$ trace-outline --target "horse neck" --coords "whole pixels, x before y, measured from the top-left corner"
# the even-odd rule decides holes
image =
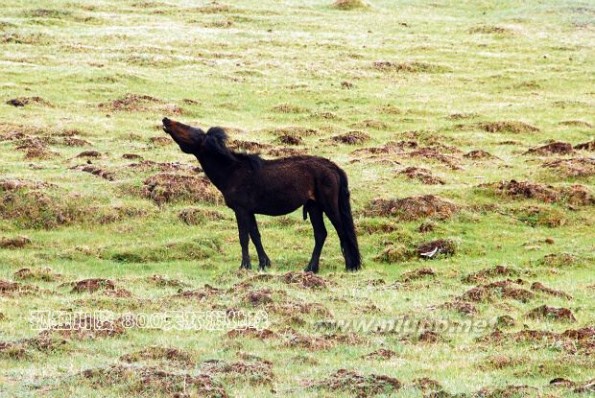
[[[204,172],[209,179],[220,191],[224,190],[229,181],[229,177],[235,168],[235,162],[221,155],[208,153],[203,153],[196,155]]]

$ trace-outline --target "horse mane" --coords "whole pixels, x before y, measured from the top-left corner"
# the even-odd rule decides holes
[[[261,168],[264,161],[258,154],[241,153],[233,151],[226,146],[228,136],[224,129],[220,127],[212,127],[207,131],[207,135],[205,143],[205,148],[210,152],[215,153],[227,159],[231,162],[236,162],[247,163],[252,169],[256,170]]]

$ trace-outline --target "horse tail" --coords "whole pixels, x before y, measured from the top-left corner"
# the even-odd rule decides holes
[[[339,175],[339,195],[338,200],[339,210],[343,232],[344,240],[342,244],[343,253],[346,261],[346,267],[348,271],[356,271],[361,269],[361,255],[359,249],[350,203],[350,193],[348,187],[348,181],[346,173],[341,169],[337,167]]]

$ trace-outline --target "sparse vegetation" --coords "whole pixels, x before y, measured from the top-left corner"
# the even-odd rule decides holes
[[[231,1],[164,2],[131,0],[94,2],[22,1],[3,2],[0,24],[2,74],[0,100],[0,397],[145,396],[167,397],[286,396],[510,397],[515,396],[585,397],[594,392],[592,376],[595,337],[593,227],[595,223],[593,113],[593,5],[585,1],[527,2],[413,2],[387,0]],[[160,129],[164,115],[202,128],[223,125],[235,150],[261,153],[264,158],[304,154],[329,157],[347,172],[364,269],[356,274],[345,273],[338,238],[329,231],[319,276],[302,272],[314,243],[310,225],[299,212],[279,218],[258,217],[265,247],[273,263],[268,273],[239,271],[239,247],[234,217],[193,157],[183,154]],[[147,314],[173,322],[179,314],[210,315],[219,327],[191,329],[147,324]],[[48,323],[34,324],[36,311],[61,311]],[[267,319],[256,327],[250,323],[256,315]]]

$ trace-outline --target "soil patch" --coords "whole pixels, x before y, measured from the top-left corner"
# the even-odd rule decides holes
[[[211,398],[227,398],[228,396],[223,386],[214,380],[208,375],[201,374],[195,375],[169,372],[155,367],[143,367],[112,365],[111,367],[86,370],[78,374],[79,377],[95,386],[109,387],[119,384],[125,385],[128,391],[133,395],[140,394],[154,396],[187,397],[192,396]]]
[[[79,153],[76,157],[77,158],[83,158],[81,157],[88,158],[98,158],[102,157],[102,154],[99,152],[95,150],[87,150],[89,151],[84,151]]]
[[[160,104],[164,103],[160,100],[151,96],[147,95],[126,94],[126,95],[122,97],[111,102],[103,103],[99,104],[99,108],[114,111],[144,111],[148,110],[150,104]]]
[[[271,303],[273,302],[272,293],[271,289],[266,288],[260,290],[252,291],[246,294],[243,301],[247,302],[253,306],[258,306]]]
[[[559,159],[543,163],[543,167],[554,169],[559,174],[565,177],[587,177],[595,175],[595,158],[573,158],[569,159]]]
[[[574,151],[572,145],[568,143],[562,142],[554,142],[538,147],[530,149],[523,154],[528,155],[528,154],[532,155],[536,155],[545,156],[556,154],[565,155],[572,154]]]
[[[368,354],[362,356],[361,358],[365,359],[384,360],[390,359],[396,356],[396,352],[392,351],[393,350],[387,349],[382,348]]]
[[[145,180],[141,192],[142,196],[151,199],[159,205],[172,202],[184,201],[216,203],[220,201],[221,195],[208,179],[204,177],[167,173],[159,173]]]
[[[189,286],[190,285],[177,279],[172,279],[162,275],[155,274],[147,278],[147,281],[159,287],[176,287],[180,288]]]
[[[176,348],[156,346],[150,346],[152,347],[147,347],[133,353],[126,354],[120,357],[121,361],[130,363],[143,361],[146,360],[163,360],[179,364],[185,366],[194,366],[194,362],[190,353],[184,351]]]
[[[379,395],[389,395],[402,387],[402,383],[398,380],[389,376],[372,374],[368,375],[364,375],[357,372],[344,369],[340,369],[326,379],[314,385],[319,388],[331,391],[340,391],[347,393],[354,394],[356,397],[361,398]]]
[[[329,282],[323,278],[311,272],[288,272],[280,278],[284,283],[308,289],[322,289],[326,288]]]
[[[350,10],[368,8],[369,4],[363,0],[337,0],[333,3],[333,7],[337,9],[344,10]]]
[[[455,243],[451,240],[438,239],[418,245],[416,249],[418,256],[422,258],[429,259],[435,258],[441,255],[446,256],[450,256],[454,255],[456,251],[456,247]]]
[[[464,158],[475,160],[483,160],[496,159],[500,159],[486,151],[482,150],[473,150],[463,155]]]
[[[91,278],[78,281],[73,284],[72,293],[79,293],[86,292],[91,293],[95,292],[99,290],[114,290],[115,286],[114,282],[108,279],[96,278]]]
[[[470,316],[474,315],[478,313],[477,307],[472,303],[466,301],[458,300],[454,300],[449,302],[446,302],[440,306],[442,308],[456,311],[460,314]]]
[[[570,309],[566,308],[560,308],[550,307],[546,305],[542,305],[542,306],[535,308],[527,313],[525,316],[529,318],[536,319],[547,319],[551,320],[560,321],[576,322],[576,318]]]
[[[46,106],[52,106],[49,102],[38,96],[34,96],[30,97],[19,97],[11,99],[6,102],[6,104],[11,105],[15,107],[23,107],[27,105],[36,104]]]
[[[531,286],[531,290],[538,292],[540,292],[556,297],[561,297],[569,300],[572,299],[572,296],[565,292],[558,290],[556,290],[546,286],[539,282],[534,282]]]
[[[588,205],[595,204],[595,199],[587,188],[581,185],[575,185],[568,187],[558,187],[525,181],[518,182],[515,179],[508,182],[491,183],[479,185],[480,188],[493,190],[498,195],[505,196],[517,199],[521,198],[534,199],[547,203],[567,202],[572,205]]]
[[[435,271],[431,268],[424,267],[411,271],[403,273],[400,278],[402,282],[410,282],[415,280],[424,279],[427,277],[432,277],[433,279],[436,275]]]
[[[437,177],[433,176],[430,170],[424,168],[416,167],[408,167],[398,173],[406,176],[410,179],[415,179],[420,181],[425,184],[430,185],[444,185],[445,181]]]
[[[534,293],[521,287],[520,281],[503,280],[477,286],[469,290],[459,298],[464,301],[479,302],[492,301],[495,299],[512,299],[523,302],[528,302],[534,297]]]
[[[435,148],[425,147],[413,151],[408,154],[409,157],[413,157],[418,158],[434,160],[438,161],[444,164],[453,170],[459,170],[462,168],[457,164],[457,159],[453,156],[449,155],[445,155]]]
[[[494,133],[510,133],[521,134],[526,133],[537,132],[541,130],[536,127],[526,123],[519,121],[497,121],[495,122],[486,122],[478,123],[476,126],[483,130],[487,132]]]
[[[98,166],[92,165],[80,165],[70,168],[72,169],[82,171],[99,177],[109,181],[115,181],[115,173],[105,170]]]
[[[262,340],[267,339],[277,338],[280,336],[273,331],[269,329],[258,329],[254,327],[248,327],[246,328],[238,328],[230,330],[226,335],[230,338],[246,337],[258,339]]]
[[[286,145],[299,145],[303,143],[303,141],[301,137],[293,135],[287,134],[283,134],[277,139],[281,144]]]
[[[225,218],[221,213],[215,210],[204,209],[200,208],[186,208],[179,212],[178,215],[179,219],[188,225],[201,225],[209,221],[216,221],[221,220]]]
[[[124,334],[126,330],[121,320],[111,321],[103,321],[90,315],[83,316],[75,316],[71,322],[52,326],[51,328],[41,332],[41,334],[47,335],[56,334],[62,337],[78,340],[83,340],[110,337],[116,337]]]
[[[21,280],[30,280],[50,282],[60,280],[63,276],[60,274],[54,273],[51,268],[47,267],[42,268],[24,268],[20,269],[14,273],[14,277]]]
[[[200,367],[201,372],[211,375],[219,375],[225,378],[243,382],[247,381],[252,384],[269,384],[273,381],[274,375],[272,371],[272,364],[270,361],[258,360],[247,361],[227,362],[216,360],[210,360],[202,363]]]
[[[338,143],[350,145],[360,145],[370,140],[370,136],[362,131],[353,130],[344,134],[336,135],[330,138],[331,141]]]
[[[158,136],[155,137],[150,137],[149,140],[150,143],[155,146],[164,146],[171,145],[174,141],[168,137]]]
[[[477,272],[469,274],[462,278],[463,283],[485,283],[488,279],[496,277],[517,277],[520,273],[516,270],[502,265],[498,265],[493,267],[483,269]]]
[[[222,293],[222,290],[211,286],[209,284],[205,284],[203,288],[192,290],[180,291],[172,297],[189,299],[193,299],[201,301],[218,295]]]
[[[579,150],[591,151],[595,151],[595,140],[594,141],[590,141],[588,142],[578,144],[574,146],[574,149]]]
[[[0,248],[5,249],[16,249],[23,248],[31,244],[31,240],[28,237],[24,236],[16,236],[18,237],[8,238],[0,238]]]
[[[409,197],[401,199],[374,199],[367,205],[364,211],[365,215],[370,216],[391,217],[395,217],[403,221],[413,221],[422,218],[430,217],[443,220],[451,217],[460,210],[458,206],[437,196],[431,195],[424,195],[426,196]]]

